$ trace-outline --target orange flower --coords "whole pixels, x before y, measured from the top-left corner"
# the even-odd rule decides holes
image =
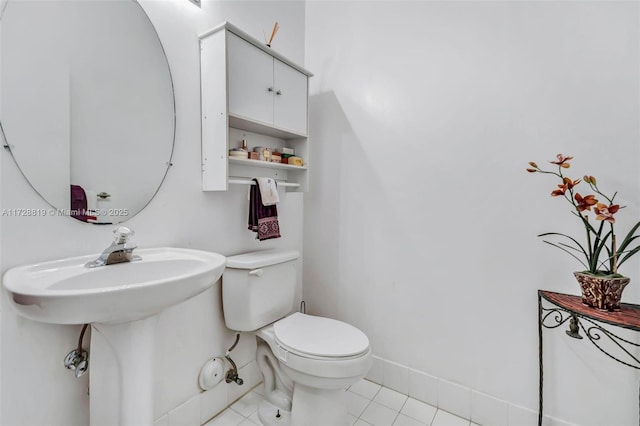
[[[567,177],[564,177],[563,180],[568,189],[572,189],[574,186],[578,185],[581,181],[580,179],[572,181],[572,180]]]
[[[576,193],[574,198],[578,204],[577,207],[580,211],[588,210],[591,211],[591,207],[597,204],[597,200],[594,195],[588,195],[584,197],[583,197],[578,193]]]
[[[619,205],[613,205],[607,206],[602,203],[597,203],[596,208],[595,206],[594,210],[597,216],[596,215],[596,220],[602,220],[607,221],[611,223],[615,223],[615,218],[612,216],[620,209]]]
[[[567,162],[573,159],[574,158],[569,156],[565,157],[561,154],[557,154],[557,161],[550,161],[550,163],[555,164],[563,168],[569,168],[570,166],[571,165]]]
[[[552,191],[551,196],[560,196],[564,195],[568,188],[566,183],[564,184],[559,184],[557,185],[559,189]]]

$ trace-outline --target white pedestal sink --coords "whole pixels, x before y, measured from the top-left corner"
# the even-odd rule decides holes
[[[18,313],[27,318],[41,322],[55,324],[93,324],[90,353],[90,425],[153,425],[154,341],[158,314],[164,309],[193,297],[210,287],[221,277],[227,259],[222,255],[202,251],[176,248],[136,249],[142,260],[92,268],[83,267],[86,263],[96,258],[96,255],[79,257],[13,268],[4,275],[3,282]]]

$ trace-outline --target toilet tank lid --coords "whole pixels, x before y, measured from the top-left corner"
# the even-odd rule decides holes
[[[274,249],[269,249],[267,250],[263,250],[245,253],[227,257],[226,268],[241,269],[254,269],[277,264],[297,259],[300,257],[300,253],[296,250]]]

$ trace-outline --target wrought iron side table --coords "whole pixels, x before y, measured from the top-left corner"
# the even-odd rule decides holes
[[[543,341],[542,336],[543,328],[553,329],[559,327],[569,320],[569,328],[566,332],[568,336],[578,339],[584,339],[580,332],[581,328],[589,341],[595,345],[601,352],[616,361],[632,368],[640,370],[640,359],[632,353],[640,344],[632,342],[609,331],[603,325],[608,325],[640,332],[640,305],[622,303],[620,311],[611,312],[603,311],[582,304],[580,296],[570,295],[542,290],[538,290],[538,321],[539,343],[539,412],[538,425],[542,426],[543,410]],[[606,342],[621,353],[613,355],[604,348],[603,342]],[[543,307],[543,299],[553,306],[549,307]]]

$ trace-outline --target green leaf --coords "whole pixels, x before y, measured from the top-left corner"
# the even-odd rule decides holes
[[[580,243],[574,238],[565,234],[554,232],[549,232],[547,233],[539,234],[538,237],[553,236],[561,236],[570,240],[575,244],[577,248],[581,251],[587,260],[588,262],[589,260],[589,256],[586,251]],[[549,244],[554,245],[556,244],[552,243],[545,241]],[[581,259],[580,262],[582,263]]]
[[[612,272],[613,271],[614,261],[614,254],[612,250],[608,247],[605,246],[605,247],[608,257],[603,260],[600,264],[599,268],[598,269],[608,261],[609,262],[609,266],[607,270],[608,272]]]
[[[634,225],[627,234],[625,238],[622,242],[619,247],[621,251],[625,250],[626,246],[630,243],[636,238],[639,237],[634,235],[640,226],[640,221]]]
[[[560,245],[555,243],[550,242],[546,240],[543,240],[543,242],[558,248],[564,251],[573,257],[577,260],[586,268],[587,268],[587,265],[579,258],[574,254]]]
[[[614,257],[612,255],[609,249],[606,245],[607,240],[611,237],[613,231],[609,231],[602,239],[597,238],[594,244],[594,250],[592,254],[592,258],[590,260],[590,270],[594,272],[598,269],[599,265],[598,266],[598,261],[601,252],[603,248],[605,248],[609,256],[605,261],[610,260]],[[603,264],[604,262],[599,263]]]
[[[573,250],[577,252],[581,252],[581,250],[580,249],[565,243],[558,242],[557,244],[567,248]]]
[[[623,258],[618,261],[618,266],[620,266],[625,261],[635,254],[640,251],[640,245],[638,246],[637,246],[631,250],[623,252],[620,253],[627,253]]]

